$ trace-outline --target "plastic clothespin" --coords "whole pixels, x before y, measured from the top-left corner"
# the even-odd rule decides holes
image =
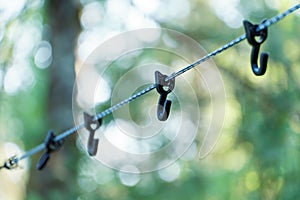
[[[94,122],[93,116],[90,115],[85,112],[84,113],[84,124],[86,129],[90,132],[88,142],[88,152],[90,156],[94,156],[97,154],[99,139],[96,139],[94,138],[95,132],[101,125],[102,124],[102,120],[101,118],[95,121]]]
[[[42,170],[46,165],[50,157],[50,154],[58,150],[62,145],[64,140],[54,141],[55,136],[53,132],[53,131],[50,130],[47,135],[44,143],[45,145],[46,152],[43,154],[39,161],[37,165],[37,169],[40,170]]]
[[[175,78],[169,79],[171,80],[166,81],[166,78],[169,76],[161,74],[159,71],[155,71],[155,77],[156,89],[160,96],[158,103],[157,112],[157,116],[160,121],[164,121],[167,120],[169,115],[172,102],[171,100],[167,100],[167,95],[174,89],[175,85]]]
[[[268,57],[268,53],[261,53],[260,58],[260,68],[257,63],[259,53],[260,45],[267,39],[268,33],[268,29],[267,27],[259,31],[257,31],[258,25],[254,25],[249,22],[250,21],[244,20],[244,22],[243,22],[246,34],[246,37],[249,43],[252,47],[251,58],[251,65],[253,73],[258,76],[264,75],[266,71],[267,67]],[[262,21],[263,24],[266,20],[266,19]],[[259,36],[258,40],[255,38]]]

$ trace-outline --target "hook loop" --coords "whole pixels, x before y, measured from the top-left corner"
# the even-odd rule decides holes
[[[94,139],[94,135],[96,130],[101,126],[102,122],[102,118],[99,119],[95,121],[93,120],[93,116],[90,115],[85,112],[84,113],[84,124],[86,129],[90,132],[88,142],[88,152],[90,156],[95,156],[97,152],[98,148],[99,139]]]
[[[175,85],[175,78],[169,79],[171,80],[166,81],[166,78],[169,76],[161,74],[159,71],[155,71],[155,77],[156,89],[160,96],[157,109],[157,116],[160,121],[164,121],[167,120],[169,115],[172,102],[171,100],[167,100],[167,95],[174,89]]]
[[[14,156],[13,156],[7,160],[5,162],[3,166],[0,166],[0,169],[5,168],[10,170],[18,167],[18,160],[16,155]]]
[[[246,35],[247,40],[252,47],[251,58],[251,65],[253,73],[258,76],[264,75],[266,71],[267,67],[268,57],[269,57],[268,53],[261,53],[260,58],[260,68],[257,63],[259,53],[260,45],[267,39],[268,33],[268,29],[267,27],[259,31],[257,31],[258,25],[254,25],[249,22],[250,21],[244,20],[243,24],[245,29]],[[266,19],[262,21],[263,24],[266,20]],[[258,40],[255,38],[259,36]]]

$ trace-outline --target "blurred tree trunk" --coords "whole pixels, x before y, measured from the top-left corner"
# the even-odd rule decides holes
[[[78,18],[79,2],[76,0],[69,1],[53,0],[48,0],[45,2],[46,22],[50,27],[50,31],[46,34],[52,46],[53,60],[49,70],[49,79],[50,83],[48,103],[49,107],[48,115],[49,119],[49,127],[57,134],[64,130],[65,130],[74,126],[72,111],[72,95],[75,76],[74,68],[76,39],[80,29]],[[42,172],[38,172],[33,165],[31,174],[32,173],[29,188],[36,191],[36,195],[44,197],[63,197],[65,192],[76,198],[76,187],[77,183],[76,178],[77,162],[79,159],[79,153],[76,147],[76,137],[72,136],[66,140],[65,143],[58,153],[53,154],[46,167]]]

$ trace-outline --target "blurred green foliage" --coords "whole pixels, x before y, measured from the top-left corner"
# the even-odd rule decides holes
[[[214,59],[223,76],[227,97],[227,114],[222,134],[213,152],[201,160],[194,159],[189,161],[181,159],[176,163],[180,168],[180,174],[174,181],[166,182],[155,172],[140,175],[140,181],[133,187],[123,185],[119,172],[107,168],[99,163],[89,159],[82,151],[79,156],[75,138],[66,142],[62,152],[55,154],[44,172],[37,172],[34,166],[39,156],[34,156],[26,173],[29,178],[18,183],[25,186],[22,199],[38,200],[43,199],[118,199],[122,200],[141,199],[154,199],[158,200],[171,199],[187,199],[191,200],[208,199],[298,199],[300,195],[299,187],[300,183],[300,110],[299,106],[300,96],[299,92],[300,82],[300,31],[299,27],[300,17],[298,12],[269,28],[269,37],[263,45],[263,51],[270,52],[269,69],[264,77],[255,77],[250,70],[250,46],[245,42],[230,49]],[[51,20],[62,20],[49,11],[50,1],[27,1],[23,7],[5,21],[1,22],[0,52],[0,98],[1,102],[0,123],[0,152],[6,142],[12,142],[26,150],[40,143],[46,135],[46,130],[52,125],[60,131],[69,127],[69,122],[55,120],[56,115],[48,115],[54,105],[70,109],[67,104],[57,105],[62,101],[71,101],[71,99],[58,100],[50,107],[51,95],[62,95],[51,92],[57,81],[54,77],[60,79],[59,83],[73,84],[74,74],[70,74],[70,70],[74,70],[75,56],[65,63],[69,70],[53,69],[58,66],[39,67],[35,61],[38,44],[43,40],[50,40],[53,47],[53,62],[58,59],[66,59],[60,54],[55,54],[55,45],[64,42],[60,40],[68,38],[74,43],[80,33],[78,29],[63,31],[64,37],[56,37],[55,33],[61,30],[51,30]],[[162,27],[169,28],[182,32],[198,41],[208,51],[213,50],[243,33],[243,28],[238,24],[243,18],[226,22],[227,17],[240,16],[258,24],[263,18],[269,18],[283,11],[293,5],[293,1],[273,1],[267,0],[245,1],[221,1],[189,0],[187,11],[183,10],[185,3],[179,8],[181,1],[165,1],[165,10],[148,16]],[[23,88],[21,81],[17,88],[10,89],[5,86],[8,72],[18,61],[17,48],[21,36],[28,27],[18,30],[21,26],[32,26],[41,34],[40,38],[36,35],[32,41],[36,43],[27,56],[22,58],[27,62],[34,77],[34,84]],[[102,1],[82,0],[81,2],[70,1],[63,3],[56,1],[56,7],[67,12],[69,3],[76,6],[69,14],[71,19],[80,20],[83,9],[97,1],[102,6],[103,12],[107,12],[107,4],[112,0]],[[126,19],[114,18],[109,19],[102,14],[101,29],[115,29],[111,26],[125,26]],[[118,69],[110,80],[115,82],[122,71]],[[225,15],[233,6],[241,15],[234,15],[233,11]],[[8,193],[13,193],[18,184],[12,184]],[[25,80],[22,74],[17,76],[14,80]],[[4,186],[0,190],[0,197],[5,196]],[[81,30],[89,29],[81,22]],[[100,184],[97,177],[107,180]],[[156,55],[161,60],[169,57]],[[132,113],[140,114],[131,106]],[[67,53],[75,55],[75,49]],[[1,171],[0,176],[4,173],[15,173]],[[61,76],[52,76],[57,72]],[[61,112],[62,118],[67,117]]]

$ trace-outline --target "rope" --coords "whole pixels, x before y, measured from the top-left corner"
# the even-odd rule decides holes
[[[206,61],[212,57],[213,57],[219,54],[237,44],[246,39],[246,34],[244,34],[239,37],[235,39],[216,50],[212,52],[198,60],[182,69],[166,78],[166,82],[167,81],[180,75],[184,73]],[[257,27],[256,31],[259,31],[264,29],[278,22],[288,15],[300,8],[300,4],[297,4],[284,12],[262,23]]]
[[[173,73],[164,80],[167,81],[177,77],[190,70],[211,58],[217,55],[239,43],[246,39],[246,34],[244,34],[239,37],[235,39],[214,51],[199,59],[193,63],[176,72]],[[130,97],[107,109],[99,113],[94,116],[93,121],[96,121],[112,113],[127,104],[142,96],[156,88],[156,84],[152,84],[146,88]],[[10,169],[15,168],[19,161],[27,158],[41,151],[46,148],[45,142],[41,144],[26,152],[19,157],[14,156],[9,159],[5,162],[3,166],[0,166],[0,169],[5,168]],[[262,30],[278,22],[284,18],[300,8],[300,4],[297,4],[284,12],[273,17],[273,18],[269,19],[258,25],[256,31]],[[79,130],[86,127],[83,123],[63,132],[55,137],[53,140],[56,142],[60,141],[69,136],[75,133]]]

